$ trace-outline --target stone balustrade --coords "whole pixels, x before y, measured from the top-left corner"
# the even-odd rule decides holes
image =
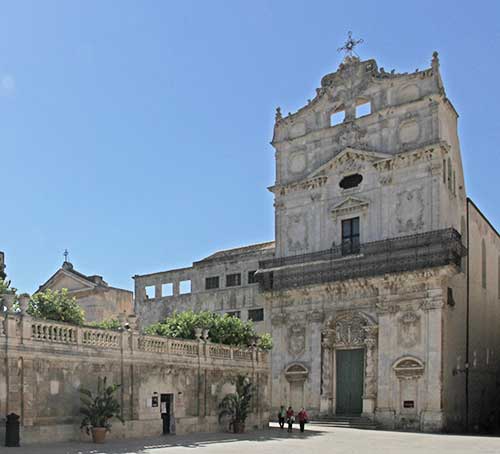
[[[268,359],[268,353],[252,348],[241,348],[220,344],[211,343],[208,339],[187,340],[149,335],[142,335],[133,330],[116,331],[37,319],[24,315],[6,312],[4,321],[0,325],[0,338],[17,338],[24,343],[31,340],[35,345],[48,344],[59,344],[74,347],[90,347],[104,350],[117,350],[138,351],[148,353],[164,354],[176,357],[202,357],[206,359],[233,360],[239,362],[249,362],[266,363]]]
[[[269,416],[269,382],[270,366],[267,353],[254,348],[239,348],[210,342],[208,330],[198,330],[194,341],[139,334],[132,319],[128,319],[128,329],[111,330],[36,319],[22,312],[14,312],[13,306],[0,314],[0,446],[3,442],[2,416],[11,413],[20,414],[21,434],[23,444],[80,439],[88,440],[85,432],[80,431],[79,407],[75,406],[80,386],[90,389],[96,389],[98,377],[107,377],[110,383],[121,384],[118,391],[124,424],[114,424],[109,436],[118,438],[162,435],[163,431],[161,407],[153,405],[154,399],[166,394],[170,396],[171,430],[180,433],[199,431],[216,431],[227,428],[218,420],[219,404],[237,375],[248,376],[255,385],[256,392],[248,422],[248,428],[267,427]]]
[[[31,324],[31,339],[34,340],[48,342],[52,342],[68,344],[77,344],[77,332],[78,328],[75,326],[44,321],[33,321]]]
[[[121,344],[120,342],[121,336],[119,332],[108,330],[97,329],[81,328],[81,334],[82,344],[107,348],[120,348]]]

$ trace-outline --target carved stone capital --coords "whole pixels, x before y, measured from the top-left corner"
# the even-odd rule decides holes
[[[442,298],[436,299],[438,298],[426,298],[421,304],[420,308],[425,311],[435,310],[440,309],[442,309],[444,305],[444,302]]]
[[[325,317],[323,311],[317,309],[307,313],[306,318],[308,321],[316,323],[321,323],[323,322]]]
[[[393,314],[399,312],[400,308],[400,306],[393,302],[387,301],[384,301],[376,303],[376,307],[377,313],[382,314]]]

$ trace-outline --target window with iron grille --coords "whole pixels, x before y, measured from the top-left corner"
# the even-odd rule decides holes
[[[230,311],[225,313],[227,314],[227,315],[231,317],[241,318],[241,314],[240,311]]]
[[[228,274],[226,277],[226,287],[239,286],[241,285],[241,273],[236,273],[234,274]]]
[[[263,307],[258,309],[249,309],[248,312],[248,320],[255,322],[259,322],[264,320],[264,311]]]
[[[219,287],[219,276],[214,276],[212,277],[207,277],[205,280],[205,289],[207,290],[214,289],[218,289]]]
[[[360,234],[359,217],[348,219],[342,221],[342,254],[346,255],[358,253],[360,248]]]
[[[253,270],[248,272],[248,284],[250,284],[257,283],[256,276],[255,277],[256,270]]]

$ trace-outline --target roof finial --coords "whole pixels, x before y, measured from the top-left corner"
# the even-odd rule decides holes
[[[346,59],[353,56],[359,57],[354,50],[355,47],[365,41],[362,39],[357,40],[353,39],[352,35],[352,31],[348,31],[348,38],[346,42],[345,42],[343,46],[337,49],[338,52],[345,52],[345,59]]]
[[[69,253],[67,249],[65,249],[63,254],[64,256],[64,262],[68,262]]]

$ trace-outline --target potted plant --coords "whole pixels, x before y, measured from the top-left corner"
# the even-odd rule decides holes
[[[245,422],[250,411],[250,402],[253,395],[254,387],[249,378],[246,376],[238,375],[235,382],[236,388],[235,393],[227,394],[222,400],[219,405],[219,422],[227,416],[230,420],[230,425],[233,429],[234,433],[243,433],[245,429]]]
[[[110,420],[114,417],[123,422],[120,413],[120,406],[115,396],[116,392],[120,386],[119,384],[107,385],[107,377],[102,378],[98,378],[97,392],[95,396],[86,388],[80,387],[80,400],[82,405],[80,411],[84,416],[81,425],[81,429],[85,428],[87,435],[92,434],[93,443],[104,443],[106,432],[110,430],[111,426]]]

